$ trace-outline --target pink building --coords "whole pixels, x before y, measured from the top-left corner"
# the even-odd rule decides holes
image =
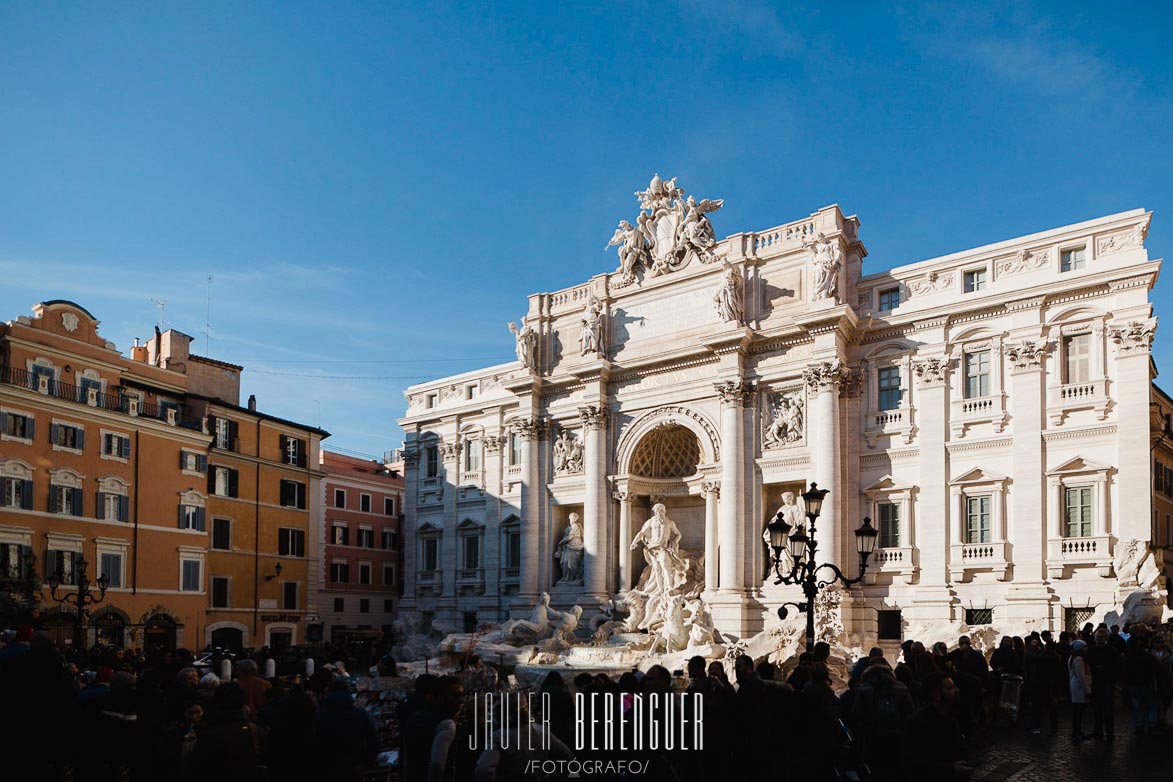
[[[402,564],[402,508],[404,485],[402,466],[357,458],[323,450],[320,459],[323,493],[320,545],[322,573],[318,604],[323,625],[323,641],[338,641],[347,638],[373,638],[390,625],[401,594]]]

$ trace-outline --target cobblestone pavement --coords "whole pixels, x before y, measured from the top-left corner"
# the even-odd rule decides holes
[[[1116,712],[1116,736],[1114,742],[1087,740],[1076,743],[1070,739],[1069,707],[1060,707],[1058,732],[1049,732],[1045,718],[1042,734],[1031,734],[1029,717],[1025,717],[1013,728],[1003,726],[970,736],[971,760],[979,769],[972,778],[976,782],[998,782],[1005,779],[1014,782],[1065,782],[1071,780],[1126,780],[1137,782],[1173,780],[1173,730],[1166,724],[1157,735],[1134,737],[1128,709],[1120,704]],[[1091,716],[1084,714],[1084,730],[1091,732]]]

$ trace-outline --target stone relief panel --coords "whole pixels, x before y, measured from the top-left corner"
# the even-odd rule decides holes
[[[762,418],[761,442],[763,450],[772,450],[800,444],[804,441],[806,410],[805,391],[800,385],[789,388],[766,391],[763,395],[764,408]]]
[[[908,282],[906,286],[910,297],[946,291],[954,287],[954,272],[948,272],[940,273],[931,271],[928,275]]]
[[[552,449],[553,455],[555,476],[578,474],[583,472],[583,448],[581,438],[574,432],[564,428],[554,441]]]
[[[1147,233],[1147,226],[1141,222],[1128,231],[1097,237],[1096,242],[1096,254],[1100,256],[1107,255],[1129,249],[1142,247]]]
[[[1029,251],[1025,249],[1020,250],[1014,255],[1008,258],[999,259],[995,264],[995,271],[997,276],[1007,276],[1041,269],[1046,267],[1050,261],[1050,255],[1048,250],[1044,248]]]

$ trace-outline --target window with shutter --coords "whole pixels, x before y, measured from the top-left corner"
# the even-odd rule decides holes
[[[129,521],[129,496],[119,496],[119,520],[123,522]]]
[[[84,516],[84,496],[81,490],[77,489],[70,489],[70,496],[72,509],[71,512],[73,516]]]
[[[99,491],[96,492],[95,517],[102,520],[113,519],[107,512],[106,493]]]

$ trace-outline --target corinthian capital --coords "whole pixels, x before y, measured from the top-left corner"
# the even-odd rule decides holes
[[[942,385],[946,382],[949,360],[945,357],[930,357],[913,362],[913,369],[922,387],[928,387]]]
[[[1006,353],[1007,357],[1010,361],[1015,372],[1024,372],[1041,369],[1050,347],[1049,343],[1043,341],[1025,340],[1021,343],[1008,346]]]
[[[1125,355],[1150,352],[1157,324],[1156,318],[1151,318],[1144,320],[1137,320],[1131,321],[1125,326],[1110,327],[1110,336],[1120,355]]]
[[[579,414],[582,425],[587,430],[605,428],[608,414],[606,410],[596,406],[590,405],[579,408]]]
[[[744,407],[748,406],[751,402],[756,389],[756,384],[751,381],[726,381],[715,385],[714,387],[720,397],[723,404]]]
[[[849,390],[852,382],[852,371],[839,360],[821,362],[808,366],[803,373],[803,378],[805,382],[812,391],[834,390]]]
[[[522,439],[529,440],[537,440],[542,438],[545,433],[545,423],[541,418],[518,417],[510,420],[507,425],[510,431],[518,434]]]
[[[440,446],[440,452],[444,460],[453,460],[459,457],[461,450],[461,442],[457,439],[451,442],[442,443]]]

